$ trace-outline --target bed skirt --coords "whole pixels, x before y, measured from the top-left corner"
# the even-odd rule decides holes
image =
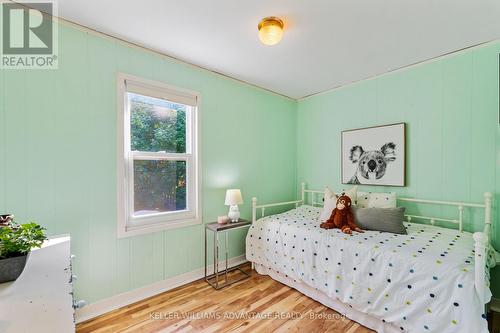
[[[339,300],[329,297],[324,293],[311,287],[308,285],[292,279],[267,267],[260,264],[254,263],[254,267],[257,272],[262,275],[268,275],[273,279],[299,291],[303,294],[330,308],[352,320],[379,333],[391,333],[402,332],[399,328],[389,323],[385,323],[380,320],[360,311],[355,310]]]

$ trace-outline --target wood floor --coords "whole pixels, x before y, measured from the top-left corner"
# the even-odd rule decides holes
[[[77,333],[98,332],[263,332],[318,332],[361,333],[374,332],[341,316],[334,311],[290,288],[268,277],[252,272],[252,277],[217,291],[202,280],[197,281],[114,311],[77,325]]]

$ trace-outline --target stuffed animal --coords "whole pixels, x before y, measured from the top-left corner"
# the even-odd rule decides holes
[[[330,217],[325,223],[321,223],[320,227],[326,229],[339,228],[343,232],[347,234],[352,234],[352,231],[363,232],[354,222],[354,216],[351,210],[351,198],[343,194],[337,198],[336,208],[332,212]]]

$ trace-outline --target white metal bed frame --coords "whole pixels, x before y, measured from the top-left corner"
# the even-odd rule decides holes
[[[422,199],[406,198],[397,198],[398,201],[424,204],[448,206],[456,207],[458,210],[458,219],[449,219],[408,214],[404,215],[409,223],[412,219],[423,220],[428,220],[433,225],[438,221],[446,222],[458,225],[459,231],[463,232],[463,216],[464,208],[475,208],[484,209],[484,228],[482,232],[474,232],[473,237],[475,244],[475,289],[479,297],[481,304],[485,304],[487,296],[485,295],[486,279],[487,250],[490,247],[491,235],[492,211],[492,194],[489,192],[484,192],[484,203],[471,203],[461,202],[439,201]],[[323,206],[322,197],[325,191],[306,189],[306,182],[301,184],[301,199],[299,200],[257,205],[257,197],[252,197],[252,224],[256,222],[257,216],[257,210],[260,209],[261,217],[265,216],[266,208],[287,205],[294,205],[297,207],[308,202],[314,206]],[[310,200],[306,201],[306,194],[310,194]]]

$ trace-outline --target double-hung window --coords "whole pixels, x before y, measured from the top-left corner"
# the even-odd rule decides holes
[[[120,74],[118,80],[118,117],[119,121],[118,156],[118,198],[119,204],[118,220],[119,229],[117,234],[121,237],[199,223],[200,219],[198,148],[198,93],[176,88],[160,83]]]

